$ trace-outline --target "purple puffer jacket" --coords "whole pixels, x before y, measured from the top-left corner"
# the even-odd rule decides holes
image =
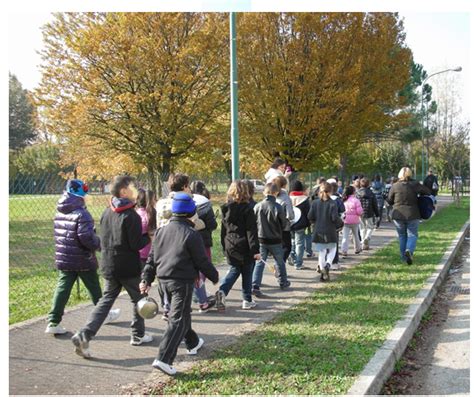
[[[68,271],[88,271],[97,269],[98,263],[95,255],[95,251],[100,249],[100,238],[95,234],[94,227],[94,222],[92,217],[85,207],[84,198],[65,192],[58,202],[57,207],[57,212],[54,221],[54,231],[56,251],[56,266],[59,270]]]

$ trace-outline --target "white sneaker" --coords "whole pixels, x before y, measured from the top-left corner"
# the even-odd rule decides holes
[[[196,355],[199,349],[203,346],[204,342],[205,341],[201,338],[199,338],[199,341],[197,346],[192,349],[188,350],[187,349],[187,354],[190,355]]]
[[[160,370],[166,374],[170,375],[171,376],[175,375],[177,371],[176,370],[175,368],[157,359],[155,359],[152,365],[152,367],[153,367]]]
[[[133,336],[131,338],[130,344],[134,346],[138,346],[144,343],[148,343],[154,340],[152,336],[148,334],[144,334],[144,336],[143,337]]]
[[[242,303],[242,309],[248,310],[253,308],[258,305],[257,304],[254,300],[253,302],[253,300],[249,302],[249,301],[244,300]]]
[[[63,334],[67,333],[67,330],[59,324],[56,325],[49,323],[45,331],[46,334]]]
[[[121,313],[121,309],[119,308],[115,309],[111,309],[108,314],[106,320],[105,318],[104,324],[106,324],[114,321],[119,317]]]

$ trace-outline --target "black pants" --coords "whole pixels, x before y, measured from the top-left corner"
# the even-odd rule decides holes
[[[283,231],[282,236],[283,257],[285,264],[291,252],[292,245],[291,242],[291,231]]]
[[[170,302],[170,307],[168,325],[159,346],[158,360],[170,365],[172,364],[176,356],[179,345],[184,337],[187,349],[191,349],[197,346],[199,342],[199,336],[191,329],[191,304],[194,286],[193,282],[185,282],[177,280],[159,280],[159,284],[160,294],[166,293]]]
[[[107,316],[115,301],[124,287],[131,299],[133,306],[133,314],[131,326],[133,336],[144,337],[145,329],[144,319],[138,315],[136,306],[137,302],[143,297],[140,292],[139,288],[139,284],[141,280],[139,276],[129,278],[117,278],[105,279],[105,285],[103,295],[89,316],[85,327],[80,330],[85,333],[86,339],[90,340],[98,331],[107,317]]]

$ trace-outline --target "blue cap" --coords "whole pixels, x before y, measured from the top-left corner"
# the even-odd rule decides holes
[[[66,186],[66,190],[67,192],[76,196],[83,197],[88,193],[88,185],[83,182],[82,180],[76,179],[72,179],[67,182]]]
[[[186,193],[176,192],[173,197],[171,208],[173,215],[192,217],[196,212],[196,205],[191,196]]]

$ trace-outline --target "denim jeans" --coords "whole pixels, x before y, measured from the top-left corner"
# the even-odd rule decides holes
[[[291,255],[294,261],[296,268],[301,268],[303,265],[303,259],[305,247],[306,240],[305,229],[299,229],[301,230],[292,231],[292,250]]]
[[[281,244],[275,244],[269,245],[261,243],[260,246],[260,253],[263,260],[257,262],[254,269],[253,274],[252,284],[253,288],[258,289],[260,288],[263,276],[263,272],[265,267],[264,261],[266,261],[269,253],[271,253],[276,263],[275,268],[275,276],[278,280],[279,284],[282,285],[287,282],[287,275],[285,263],[283,259],[283,248]]]
[[[312,256],[313,255],[312,240],[312,235],[311,228],[307,228],[305,231],[305,249],[308,255]]]
[[[194,289],[194,295],[195,295],[197,299],[199,304],[201,305],[205,304],[208,300],[208,298],[205,284],[206,278],[200,271],[199,274],[199,279],[195,282]],[[210,262],[212,263],[211,248],[212,247],[205,247],[206,254]]]
[[[254,268],[254,263],[253,261],[248,264],[244,265],[229,263],[230,267],[219,288],[227,296],[230,291],[241,274],[242,276],[242,294],[243,300],[250,302],[252,301],[251,291],[252,287],[252,276]]]
[[[397,220],[393,220],[396,227],[399,238],[400,250],[401,255],[401,259],[404,260],[404,254],[407,249],[413,256],[415,250],[418,237],[418,232],[419,220],[417,219],[409,221]]]

